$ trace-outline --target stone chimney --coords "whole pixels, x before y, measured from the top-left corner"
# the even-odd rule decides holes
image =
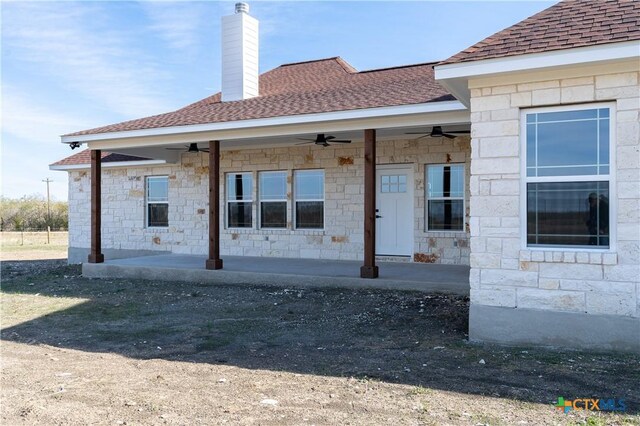
[[[248,99],[259,95],[259,24],[257,20],[249,15],[249,5],[245,3],[235,3],[235,14],[222,17],[222,102]]]

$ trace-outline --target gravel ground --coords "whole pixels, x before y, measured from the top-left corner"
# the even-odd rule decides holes
[[[200,283],[155,282],[140,280],[94,280],[81,277],[79,268],[55,261],[2,262],[2,365],[0,418],[3,424],[293,424],[408,424],[496,425],[529,424],[640,424],[640,360],[635,356],[470,344],[466,341],[468,298],[455,296],[394,291],[327,289],[286,289],[263,286],[216,286]],[[559,398],[625,398],[628,411],[618,414],[579,411],[563,414],[552,405]]]

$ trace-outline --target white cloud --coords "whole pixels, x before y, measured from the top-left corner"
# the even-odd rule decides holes
[[[207,10],[202,3],[184,2],[143,2],[142,4],[145,12],[151,21],[150,29],[156,32],[166,41],[170,48],[180,51],[192,51],[196,49],[199,41],[200,31],[207,15]]]
[[[158,83],[164,75],[160,67],[135,48],[135,33],[115,32],[110,26],[108,4],[62,2],[58,3],[29,2],[25,3],[8,3],[3,6],[3,42],[6,48],[10,48],[19,58],[39,65],[43,75],[54,76],[75,92],[83,94],[86,98],[103,105],[110,110],[128,118],[169,110],[168,102],[164,101]]]

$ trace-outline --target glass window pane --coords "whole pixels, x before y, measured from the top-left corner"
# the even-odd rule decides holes
[[[589,119],[596,119],[598,114],[596,109],[588,109],[586,110],[558,111],[553,112],[541,113],[537,113],[537,119],[538,123],[556,121],[569,121]]]
[[[400,175],[399,178],[399,183],[402,184],[406,184],[406,175]]]
[[[609,120],[599,120],[599,163],[601,166],[606,165],[609,165],[609,160],[610,142],[609,144],[610,127]],[[600,172],[600,174],[606,174],[602,170],[602,166]]]
[[[388,184],[389,182],[389,177],[388,175],[384,175],[381,177],[383,186],[384,184]]]
[[[386,184],[382,184],[381,191],[383,193],[388,193],[389,191],[389,185],[387,182]]]
[[[399,191],[397,192],[404,193],[406,192],[406,183],[400,183],[399,186]]]
[[[324,202],[319,201],[309,202],[301,201],[303,202],[296,202],[296,228],[303,229],[322,229],[324,226]]]
[[[428,198],[443,197],[447,197],[464,198],[464,165],[460,164],[454,164],[450,165],[428,165]]]
[[[296,171],[294,175],[295,179],[294,186],[296,200],[320,200],[324,199],[324,171],[320,170],[311,170],[307,171]]]
[[[527,145],[527,167],[536,167],[536,131],[536,124],[528,124],[527,127],[526,143]],[[528,169],[528,176],[535,176],[535,169],[532,169],[530,175]]]
[[[153,227],[168,227],[168,204],[155,204],[149,203],[147,213],[148,222],[148,226]]]
[[[252,200],[252,177],[250,173],[233,173],[227,175],[227,200]]]
[[[560,176],[605,174],[604,169],[598,166],[609,166],[609,108],[569,111],[561,111],[527,115],[526,138],[527,176]],[[533,115],[537,116],[537,120],[528,118]]]
[[[165,176],[161,177],[147,177],[147,200],[151,202],[164,201],[168,201],[168,177]]]
[[[527,183],[527,245],[595,246],[606,249],[609,245],[609,182],[560,182],[556,183]]]
[[[287,191],[286,172],[264,172],[260,174],[260,185],[259,187],[261,200],[286,200]]]
[[[580,166],[597,165],[597,143],[598,139],[597,120],[581,121],[538,124],[537,153],[537,167],[553,167],[581,165]]]
[[[228,227],[233,228],[252,228],[252,202],[228,202]]]
[[[428,230],[464,230],[464,221],[463,200],[428,200]]]
[[[287,224],[287,202],[263,202],[261,205],[261,210],[260,223],[262,228],[286,228]]]

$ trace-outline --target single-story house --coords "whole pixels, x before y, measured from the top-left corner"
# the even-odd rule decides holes
[[[224,255],[361,260],[361,278],[378,277],[377,255],[419,262],[470,265],[470,336],[471,340],[640,351],[640,2],[624,0],[588,1],[566,0],[480,42],[442,62],[357,71],[340,57],[284,65],[258,75],[258,23],[243,2],[236,5],[236,13],[222,19],[222,92],[172,112],[64,135],[62,141],[74,147],[84,144],[89,148],[50,166],[69,173],[70,262],[101,263],[106,259],[164,252],[207,255],[206,269],[223,269]]]

